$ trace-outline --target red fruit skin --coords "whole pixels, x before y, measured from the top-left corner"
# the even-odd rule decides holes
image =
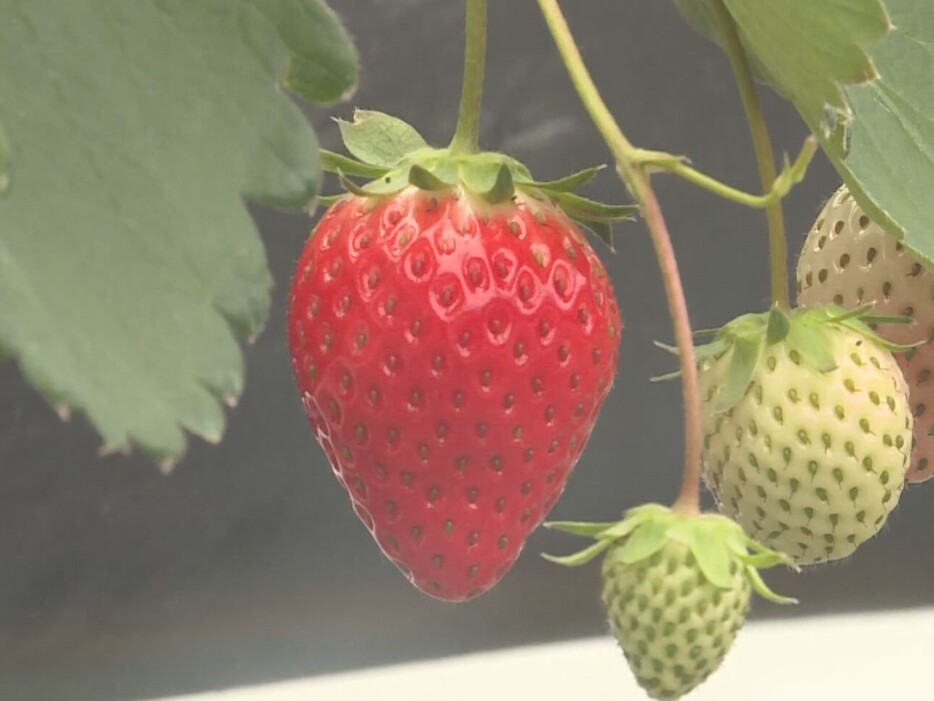
[[[456,194],[434,195],[413,189],[379,202],[349,195],[330,207],[310,237],[298,263],[288,303],[288,332],[294,372],[308,419],[357,513],[384,552],[418,589],[446,602],[467,600],[488,590],[502,578],[561,493],[589,437],[614,378],[621,325],[616,299],[604,268],[583,236],[561,211],[539,202],[473,207]]]

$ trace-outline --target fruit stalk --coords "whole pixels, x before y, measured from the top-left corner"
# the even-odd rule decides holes
[[[457,126],[450,147],[454,153],[477,153],[479,146],[479,120],[481,107],[484,77],[486,48],[487,0],[466,0],[466,26],[464,74]]]
[[[683,513],[699,513],[701,442],[701,428],[696,364],[690,322],[678,266],[662,211],[645,171],[638,164],[638,150],[628,141],[603,100],[586,67],[557,0],[537,0],[570,77],[587,111],[615,158],[618,172],[640,207],[652,240],[665,289],[669,312],[679,353],[682,386],[685,439],[683,478],[680,493],[672,508]]]
[[[711,0],[710,4],[723,42],[723,46],[731,64],[748,124],[756,156],[763,193],[772,191],[777,175],[772,145],[747,55],[739,37],[735,23],[722,0]],[[785,310],[790,308],[787,265],[787,245],[781,198],[766,207],[769,238],[772,303]]]

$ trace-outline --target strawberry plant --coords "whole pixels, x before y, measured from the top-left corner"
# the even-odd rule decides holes
[[[323,0],[167,0],[155,3],[0,1],[0,357],[10,357],[63,418],[79,412],[100,432],[103,453],[140,448],[167,472],[184,455],[189,433],[217,443],[245,382],[239,341],[257,337],[268,315],[272,280],[240,197],[313,211],[318,218],[293,269],[285,315],[296,401],[357,516],[382,552],[416,588],[436,600],[467,603],[503,580],[540,524],[593,540],[579,552],[546,559],[575,568],[603,558],[595,583],[611,630],[638,682],[652,698],[680,699],[723,665],[754,598],[792,604],[765,584],[759,570],[780,566],[796,569],[849,558],[897,517],[897,505],[934,474],[934,359],[932,148],[934,144],[934,9],[912,0],[672,0],[687,22],[724,49],[748,124],[762,189],[748,193],[699,170],[683,155],[633,144],[604,101],[557,0],[536,0],[554,46],[631,202],[607,204],[579,194],[601,167],[541,179],[509,153],[481,149],[479,130],[486,59],[487,0],[467,0],[464,72],[458,120],[448,145],[431,144],[410,124],[369,104],[339,123],[344,149],[321,151],[300,110],[278,87],[316,105],[341,101],[356,85],[357,59],[347,34]],[[618,298],[601,260],[613,254],[613,229],[641,218],[653,247],[670,314],[676,369],[664,377],[681,383],[684,451],[680,492],[666,505],[619,502],[620,521],[546,521],[586,450],[616,378],[628,368],[619,351],[628,299]],[[771,300],[713,329],[694,329],[655,179],[672,175],[739,206],[764,210]],[[803,242],[791,294],[782,199],[800,182],[820,149],[842,180]],[[776,162],[757,80],[791,102],[810,131],[795,158]],[[701,511],[705,483],[720,513]]]

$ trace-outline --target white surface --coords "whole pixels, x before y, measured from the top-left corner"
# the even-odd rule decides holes
[[[934,663],[934,608],[904,612],[827,617],[749,624],[740,634],[723,667],[687,698],[691,701],[928,701],[934,698],[930,673]],[[648,698],[636,685],[614,641],[610,637],[520,648],[318,677],[282,683],[174,698],[170,701],[526,701],[637,701]]]

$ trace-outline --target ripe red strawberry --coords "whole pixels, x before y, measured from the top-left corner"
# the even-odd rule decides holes
[[[288,330],[294,371],[308,418],[355,510],[383,551],[417,587],[433,597],[454,601],[474,597],[496,584],[514,562],[530,532],[537,527],[559,496],[592,431],[598,411],[613,382],[621,324],[614,294],[601,264],[571,219],[548,199],[528,195],[519,179],[502,201],[492,205],[458,178],[450,185],[438,181],[422,161],[402,160],[406,173],[397,192],[374,195],[347,182],[358,194],[341,197],[320,220],[299,260],[289,299]],[[437,174],[452,164],[427,160]],[[391,173],[373,182],[377,187],[400,176]],[[455,168],[470,160],[491,156],[456,157]],[[524,168],[507,161],[507,166],[522,179]],[[529,181],[527,191],[542,195]],[[430,191],[407,183],[422,182]]]

